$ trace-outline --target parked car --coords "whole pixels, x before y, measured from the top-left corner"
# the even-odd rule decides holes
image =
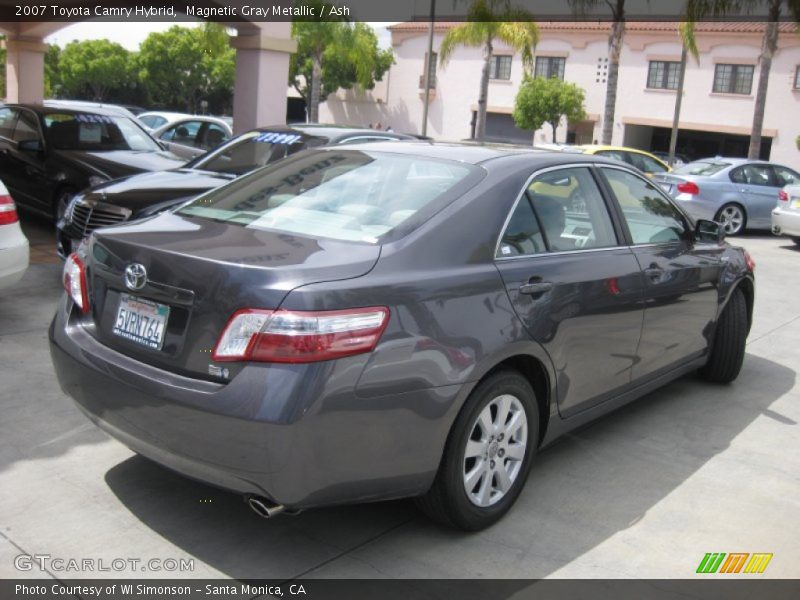
[[[786,186],[779,192],[777,205],[772,211],[771,216],[772,232],[776,235],[789,236],[796,245],[800,246],[800,184]]]
[[[564,151],[569,152],[576,152],[606,157],[633,165],[642,172],[651,177],[657,174],[668,172],[671,170],[667,164],[652,154],[634,148],[615,146],[586,144],[588,145],[564,146]]]
[[[192,159],[220,145],[232,137],[232,127],[223,119],[213,117],[161,112],[147,112],[139,115],[138,119],[145,124],[159,122],[161,118],[167,120],[151,128],[152,135],[167,147],[173,153],[186,159]]]
[[[17,211],[13,200],[4,184],[0,180],[0,289],[7,288],[17,283],[23,276],[29,264],[29,244],[20,227]]]
[[[252,508],[262,516],[332,504],[414,496],[429,515],[452,526],[472,531],[489,525],[504,515],[519,495],[537,451],[565,433],[697,368],[710,381],[730,382],[739,374],[751,319],[754,288],[753,263],[745,251],[728,245],[718,224],[700,220],[695,226],[657,186],[630,166],[592,156],[445,144],[398,142],[320,148],[302,151],[203,195],[179,209],[126,225],[98,230],[64,263],[65,294],[50,329],[51,355],[61,387],[95,423],[139,453],[188,476],[246,495]],[[568,210],[569,200],[545,192],[561,186],[581,189],[584,209]]]
[[[747,229],[767,229],[771,227],[771,214],[776,205],[780,188],[787,185],[800,183],[800,174],[787,166],[763,161],[738,158],[715,157],[694,161],[670,173],[654,177],[662,189],[671,195],[693,218],[714,220],[722,224],[727,235],[736,235]]]
[[[161,148],[140,125],[133,120],[102,109],[82,110],[22,104],[8,104],[0,108],[0,175],[20,207],[56,218],[61,216],[72,196],[82,189],[130,174],[172,168],[185,162]]]
[[[176,169],[151,173],[144,173],[102,184],[75,196],[57,225],[57,251],[64,259],[84,237],[99,227],[147,216],[172,208],[202,193],[225,184],[236,177],[303,149],[332,144],[345,144],[354,139],[363,140],[364,136],[385,141],[406,137],[396,134],[344,127],[306,125],[276,126],[255,129],[231,140],[224,145]]]

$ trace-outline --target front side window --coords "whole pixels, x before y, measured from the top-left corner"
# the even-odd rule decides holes
[[[41,140],[41,136],[40,134],[36,116],[26,110],[21,110],[19,114],[19,118],[16,125],[13,136],[14,141]]]
[[[713,87],[713,92],[718,93],[744,94],[746,95],[751,93],[754,70],[754,66],[750,65],[717,64],[715,68],[715,73]]]
[[[217,147],[228,139],[228,134],[221,126],[215,123],[209,123],[205,130],[205,132],[200,147],[207,150]]]
[[[490,79],[510,80],[512,57],[507,55],[501,55],[499,56],[493,56],[492,59],[490,73]]]
[[[647,84],[647,88],[658,89],[677,89],[680,69],[680,62],[666,61],[650,61],[649,66]]]
[[[128,118],[115,116],[86,113],[47,113],[44,117],[46,139],[53,148],[61,150],[107,151],[118,150],[157,151],[161,149],[151,137],[145,133],[143,129]]]
[[[546,172],[536,177],[518,202],[499,244],[497,254],[499,258],[521,255],[617,246],[617,240],[610,217],[601,194],[588,167],[573,167]]]
[[[171,142],[184,145],[191,146],[195,146],[195,141],[203,123],[200,121],[184,121],[169,128],[161,134],[160,139]]]
[[[631,235],[633,244],[653,244],[678,242],[686,238],[689,230],[685,220],[680,213],[659,191],[654,184],[639,176],[621,169],[601,168],[618,202]]]
[[[562,57],[536,57],[534,75],[536,77],[552,78],[554,77],[563,80],[564,76],[565,65],[566,59]]]
[[[179,211],[183,215],[210,219],[244,227],[343,240],[376,243],[380,237],[405,224],[419,213],[427,214],[438,207],[437,201],[473,173],[479,174],[483,169],[454,161],[343,149],[334,151],[312,151],[301,153],[244,177],[200,197]]]

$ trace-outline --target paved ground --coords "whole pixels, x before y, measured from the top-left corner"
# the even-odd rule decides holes
[[[575,434],[541,454],[518,504],[503,522],[480,534],[465,535],[444,530],[423,519],[408,501],[320,510],[264,522],[248,511],[239,497],[193,482],[139,458],[92,426],[60,391],[51,370],[45,331],[60,292],[60,264],[51,257],[49,229],[37,222],[26,226],[30,238],[42,244],[23,282],[0,295],[0,415],[0,578],[49,574],[16,572],[12,559],[21,552],[65,558],[195,558],[195,570],[184,576],[275,577],[626,577],[691,578],[705,552],[774,552],[765,577],[800,577],[800,395],[795,370],[800,363],[800,251],[789,242],[763,234],[736,240],[749,249],[758,264],[755,319],[743,372],[735,385],[719,387],[686,377]],[[50,570],[58,577],[78,575]],[[105,576],[135,575],[126,571]]]

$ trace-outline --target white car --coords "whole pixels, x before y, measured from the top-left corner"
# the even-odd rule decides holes
[[[151,135],[176,155],[188,159],[194,158],[221,144],[231,138],[233,133],[231,126],[226,120],[217,117],[166,112],[151,111],[139,114],[137,119],[151,130]]]
[[[12,286],[22,278],[29,264],[29,245],[27,239],[21,230],[15,205],[4,184],[0,181],[0,289]]]
[[[800,185],[795,184],[783,187],[779,192],[777,205],[773,210],[771,214],[771,229],[774,234],[789,237],[800,247]]]

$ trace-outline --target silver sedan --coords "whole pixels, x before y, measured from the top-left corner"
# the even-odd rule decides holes
[[[727,235],[736,235],[747,229],[771,229],[771,213],[777,204],[779,190],[785,185],[800,184],[800,174],[785,166],[773,163],[737,158],[716,157],[694,161],[672,172],[654,176],[654,180],[682,206],[693,218],[713,220],[722,224]]]

